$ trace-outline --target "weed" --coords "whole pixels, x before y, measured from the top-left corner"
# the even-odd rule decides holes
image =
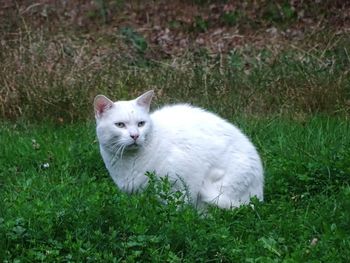
[[[209,25],[208,24],[209,22],[202,17],[201,16],[197,16],[195,17],[194,26],[194,30],[196,31],[203,32],[207,31]]]
[[[296,14],[293,8],[290,4],[289,2],[285,1],[281,4],[280,4],[276,1],[272,2],[270,2],[267,6],[263,15],[263,19],[264,18],[271,22],[280,24],[283,23],[291,23],[292,20],[296,18]]]
[[[222,20],[223,24],[230,26],[234,26],[238,24],[239,18],[240,20],[241,15],[238,11],[234,11],[232,12],[226,12],[222,15],[220,19]]]
[[[136,50],[142,54],[144,54],[146,51],[148,46],[146,41],[141,35],[136,32],[131,28],[127,27],[121,29],[121,33],[124,37],[125,36],[127,42],[131,42],[132,44],[136,49]]]

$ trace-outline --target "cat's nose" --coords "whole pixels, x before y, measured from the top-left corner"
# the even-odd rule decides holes
[[[130,134],[130,137],[136,141],[139,136],[138,134]]]

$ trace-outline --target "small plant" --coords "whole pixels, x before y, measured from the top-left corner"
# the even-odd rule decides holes
[[[174,209],[178,209],[185,205],[185,201],[190,202],[189,198],[187,188],[183,181],[179,178],[176,182],[170,180],[168,176],[162,177],[158,177],[153,173],[147,173],[146,175],[149,179],[149,183],[147,187],[147,194],[154,195],[158,201],[164,204],[169,207],[173,207]]]
[[[146,51],[148,47],[148,46],[147,42],[144,37],[131,28],[129,27],[125,27],[121,29],[121,33],[125,38],[125,40],[133,45],[140,54],[144,54]]]
[[[193,24],[194,31],[201,32],[206,32],[208,29],[209,25],[209,21],[204,19],[202,16],[196,16],[194,22],[194,26]]]
[[[239,21],[241,16],[239,12],[237,11],[233,11],[231,12],[225,12],[220,18],[220,19],[223,23],[225,25],[229,26],[233,26],[237,25]]]
[[[268,2],[267,6],[263,14],[263,17],[267,20],[274,23],[281,24],[288,24],[292,22],[296,17],[296,13],[294,9],[290,4],[289,2],[285,2],[281,4],[280,4],[276,1],[272,1],[274,2]]]

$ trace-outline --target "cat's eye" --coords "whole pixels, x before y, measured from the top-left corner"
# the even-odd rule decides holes
[[[145,125],[145,121],[142,121],[138,122],[138,127],[141,127]]]
[[[125,127],[125,123],[121,122],[118,122],[114,124],[119,128],[124,128]]]

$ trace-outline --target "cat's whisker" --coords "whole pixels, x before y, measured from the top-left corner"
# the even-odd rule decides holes
[[[113,156],[113,160],[114,158],[116,162],[118,159],[121,159],[121,157],[124,145],[120,144],[115,147],[116,149]]]
[[[114,140],[110,142],[108,146],[108,150],[112,153],[111,163],[114,165],[119,159],[121,159],[123,151],[124,151],[125,145],[121,142],[117,140]]]
[[[117,140],[112,140],[114,141],[110,141],[108,145],[106,147],[109,151],[113,153],[113,152],[117,151],[119,147],[122,144]]]
[[[120,159],[123,159],[123,154],[126,147],[126,145],[123,145],[121,148]]]

